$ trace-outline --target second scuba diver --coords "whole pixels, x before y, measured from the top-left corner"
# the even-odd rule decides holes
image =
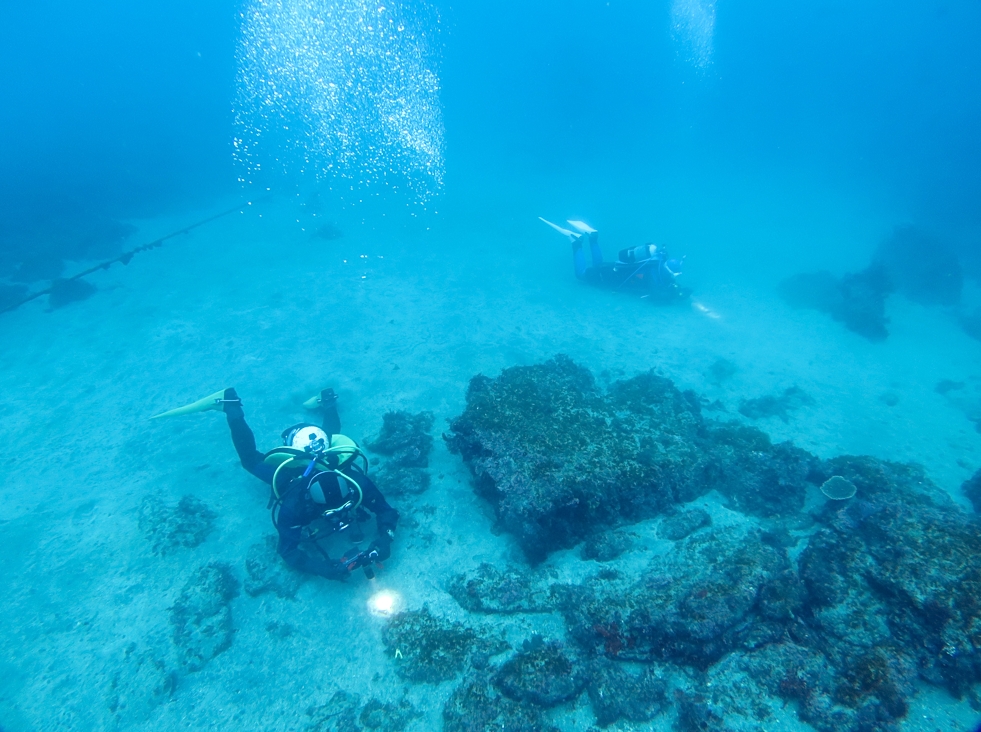
[[[282,433],[283,445],[263,454],[257,450],[254,434],[246,422],[241,400],[232,387],[193,403],[158,415],[154,418],[213,410],[225,413],[233,442],[243,467],[271,487],[270,507],[274,524],[279,534],[278,553],[293,568],[334,580],[344,580],[360,566],[369,578],[373,576],[372,564],[388,559],[399,515],[387,502],[367,473],[367,459],[355,442],[341,433],[334,391],[328,388],[303,404],[306,408],[322,412],[322,426],[304,422],[292,426]],[[322,545],[322,541],[338,534],[354,544],[339,560],[332,559]],[[362,551],[356,546],[364,537],[359,525],[369,517],[365,509],[375,514],[378,534],[366,551]]]
[[[642,292],[656,303],[667,304],[687,299],[691,291],[678,285],[676,281],[682,270],[682,260],[671,258],[665,248],[651,244],[620,250],[616,262],[605,261],[598,240],[598,231],[581,221],[571,220],[567,223],[577,231],[571,231],[539,217],[545,223],[570,239],[573,249],[574,268],[577,279],[588,284],[614,290],[619,289]],[[587,266],[583,245],[584,240],[588,241],[592,265]]]

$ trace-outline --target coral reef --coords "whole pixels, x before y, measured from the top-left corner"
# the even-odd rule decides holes
[[[403,411],[394,411],[383,414],[383,425],[378,434],[365,440],[366,445],[371,451],[388,457],[375,475],[384,492],[390,496],[416,495],[425,491],[430,486],[430,475],[426,470],[433,443],[430,433],[434,422],[434,415],[428,411],[415,414]]]
[[[814,404],[814,400],[797,386],[786,388],[781,395],[770,395],[743,401],[740,405],[738,411],[743,415],[751,419],[778,417],[785,423],[789,422],[790,413],[802,407]]]
[[[436,684],[453,678],[463,670],[468,662],[483,665],[486,659],[507,649],[508,645],[504,641],[487,638],[461,623],[447,621],[432,615],[424,605],[421,610],[403,612],[394,616],[384,629],[382,638],[390,657],[395,659],[397,674],[412,682]]]
[[[239,585],[228,565],[220,563],[211,563],[199,568],[184,586],[177,600],[170,610],[170,620],[173,627],[173,641],[178,650],[181,666],[189,672],[200,670],[212,659],[229,648],[232,642],[234,633],[230,602],[238,593]]]
[[[282,561],[277,552],[277,537],[269,534],[262,542],[254,544],[249,548],[245,563],[247,576],[244,582],[244,588],[247,594],[253,597],[270,591],[281,598],[293,599],[300,586],[309,576],[292,569]]]
[[[626,523],[661,513],[658,552],[640,567],[636,551],[623,567],[607,566],[581,582],[548,585],[540,575],[485,565],[452,581],[450,591],[465,610],[504,613],[558,610],[565,621],[572,649],[535,639],[498,666],[467,676],[443,711],[448,729],[539,728],[543,708],[572,702],[586,688],[598,725],[648,721],[670,703],[665,679],[679,673],[688,680],[673,696],[678,730],[727,730],[780,724],[791,712],[821,732],[887,732],[906,716],[919,679],[943,687],[956,696],[973,693],[981,681],[981,525],[928,480],[921,468],[855,455],[822,460],[790,443],[775,444],[755,427],[702,419],[696,397],[651,374],[611,384],[605,393],[596,387],[589,373],[561,356],[538,366],[506,369],[498,379],[474,378],[465,410],[445,438],[470,466],[476,492],[493,501],[503,529],[513,532],[532,561],[579,538],[587,540],[582,555],[599,557]],[[706,510],[681,505],[714,488],[745,518],[714,527]],[[803,513],[805,493],[820,488],[842,500],[828,500]],[[981,470],[962,489],[976,505],[981,499]]]
[[[471,574],[462,573],[453,578],[447,588],[448,592],[464,609],[473,612],[502,614],[515,613],[544,612],[550,610],[547,592],[540,586],[533,574],[524,569],[510,566],[502,572],[492,565],[483,563]]]
[[[139,510],[138,524],[150,543],[153,553],[159,555],[167,555],[181,547],[192,548],[203,543],[212,529],[217,515],[203,502],[191,495],[184,495],[176,506],[168,506],[158,496],[148,495],[142,501]]]

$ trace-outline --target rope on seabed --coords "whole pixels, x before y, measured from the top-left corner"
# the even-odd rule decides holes
[[[241,210],[253,202],[248,202],[209,217],[196,223],[173,232],[148,243],[127,251],[115,258],[103,262],[63,280],[68,281],[77,280],[100,270],[107,270],[112,264],[119,263],[127,265],[136,254],[162,246],[165,241],[189,232],[206,224]],[[0,309],[0,314],[12,311],[27,303],[52,292],[54,285],[31,294],[12,304]]]

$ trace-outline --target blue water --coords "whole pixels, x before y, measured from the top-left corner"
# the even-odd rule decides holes
[[[0,310],[0,458],[11,471],[0,490],[4,636],[0,644],[0,730],[182,729],[332,729],[327,707],[338,690],[417,710],[390,729],[436,729],[460,677],[427,687],[397,676],[381,640],[385,619],[363,617],[370,586],[307,582],[295,598],[239,593],[229,604],[236,640],[199,668],[175,658],[172,614],[193,571],[215,559],[243,582],[246,556],[270,534],[263,493],[240,469],[217,418],[148,424],[143,418],[235,383],[263,448],[303,413],[295,407],[328,382],[341,394],[345,426],[357,440],[377,432],[385,411],[434,412],[432,488],[393,499],[406,527],[383,579],[405,607],[506,633],[514,650],[536,634],[574,645],[559,614],[480,617],[464,610],[444,591],[452,577],[482,564],[529,567],[438,435],[465,408],[468,379],[567,353],[605,384],[653,368],[724,413],[827,459],[846,452],[917,464],[966,513],[972,508],[960,487],[981,465],[981,2],[966,0],[785,3],[767,0],[559,0],[452,3],[445,0],[274,0],[71,3],[40,0],[0,9]],[[605,292],[576,283],[567,241],[537,220],[581,220],[600,230],[605,255],[650,241],[685,259],[680,282],[692,292],[679,306],[655,308],[630,292]],[[791,308],[779,285],[794,275],[825,272],[839,284],[885,257],[896,291],[878,295],[879,316],[824,303]],[[925,676],[901,730],[966,729],[981,702],[977,683],[958,697]],[[191,494],[216,512],[204,541],[159,555],[148,523]],[[757,422],[738,405],[800,386],[811,401]],[[622,563],[629,577],[661,550],[649,515],[637,523],[638,546]],[[578,582],[596,567],[565,548],[543,570],[551,581]],[[545,715],[562,732],[596,723],[584,696]],[[711,495],[701,505],[719,526],[754,521]],[[809,729],[802,715],[773,696],[772,729]],[[669,704],[649,722],[621,722],[622,729],[670,729],[681,708]],[[131,257],[125,253],[224,211],[233,212]],[[936,291],[924,295],[902,277],[937,269]],[[911,252],[882,246],[902,226],[915,227]],[[848,317],[872,318],[889,333],[878,341]],[[694,676],[679,672],[667,685],[694,689]],[[79,280],[63,280],[105,262],[117,262]],[[318,648],[344,657],[325,667]],[[752,730],[744,709],[729,722]]]

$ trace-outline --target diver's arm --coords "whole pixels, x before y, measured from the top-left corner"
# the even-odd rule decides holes
[[[376,515],[377,534],[376,539],[372,542],[371,549],[378,551],[377,558],[383,561],[390,556],[390,547],[399,518],[399,512],[390,506],[373,481],[362,472],[356,471],[355,476],[362,490],[363,499],[361,504]]]

